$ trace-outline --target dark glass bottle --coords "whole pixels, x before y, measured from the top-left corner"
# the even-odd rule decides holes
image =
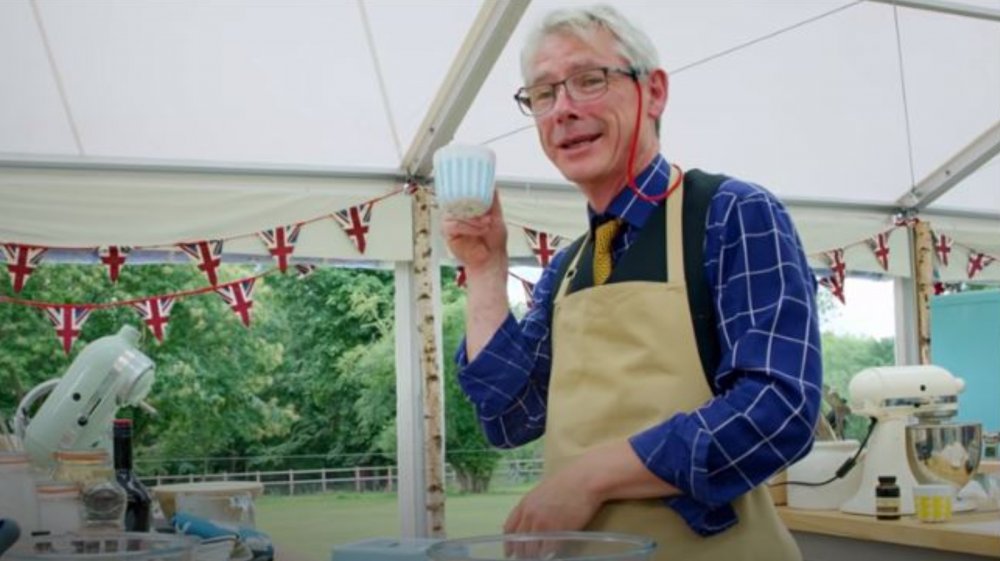
[[[152,498],[148,489],[136,476],[133,470],[132,439],[133,426],[131,419],[115,419],[114,424],[114,464],[117,482],[126,491],[127,501],[125,520],[125,531],[143,532],[151,530],[152,516]]]
[[[879,520],[900,520],[900,489],[896,482],[896,476],[884,476],[880,475],[878,478],[878,484],[875,490],[876,498],[876,518]]]

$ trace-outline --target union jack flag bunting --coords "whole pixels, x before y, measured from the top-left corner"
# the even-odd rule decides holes
[[[541,232],[527,228],[523,228],[530,247],[542,267],[547,267],[552,257],[561,246],[563,242],[563,238],[557,235],[553,235],[545,232]]]
[[[846,303],[843,284],[839,281],[835,275],[819,279],[819,284],[827,289],[839,300],[844,304]]]
[[[256,278],[249,278],[216,287],[216,291],[240,318],[245,327],[250,327],[251,311],[253,305],[252,296],[254,285]]]
[[[883,270],[888,272],[890,250],[889,245],[889,238],[892,230],[879,233],[873,237],[868,239],[868,244],[874,254],[876,259]]]
[[[949,257],[952,250],[953,241],[949,236],[932,232],[934,239],[934,248],[939,261],[943,266],[947,267],[949,262]]]
[[[846,276],[846,264],[843,249],[837,249],[825,253],[826,258],[830,266],[831,276],[837,280],[837,283],[842,290]]]
[[[24,287],[30,276],[40,264],[48,248],[16,244],[3,244],[3,252],[7,262],[7,267],[14,292],[19,293]]]
[[[102,246],[98,248],[98,256],[101,262],[108,267],[109,277],[112,283],[117,283],[121,269],[125,262],[128,255],[131,251],[131,247],[125,246]]]
[[[132,304],[159,343],[163,342],[170,313],[176,301],[175,296],[165,296],[163,297],[153,298]]]
[[[456,268],[455,281],[456,285],[461,288],[465,288],[467,284],[467,278],[466,271],[464,266],[459,266]]]
[[[980,252],[970,251],[967,269],[968,278],[971,280],[980,272],[995,261],[993,257]]]
[[[282,273],[286,272],[288,265],[288,261],[294,250],[295,245],[301,229],[301,223],[290,226],[277,227],[271,230],[265,230],[258,233],[258,235],[267,248],[271,256],[277,260],[278,266]]]
[[[208,279],[211,286],[216,287],[218,283],[217,270],[221,263],[221,256],[223,248],[223,240],[210,240],[187,244],[180,244],[177,246],[199,264],[197,268],[204,272]]]
[[[518,279],[520,282],[524,290],[526,299],[526,304],[528,309],[533,308],[534,304],[533,294],[535,286],[535,284],[523,279]]]
[[[369,202],[338,211],[332,215],[333,217],[353,242],[359,253],[364,254],[366,247],[366,238],[369,231],[369,226],[372,216],[373,202]]]
[[[57,337],[61,340],[65,354],[69,355],[71,348],[80,335],[83,325],[89,317],[91,310],[82,306],[64,305],[50,306],[44,308],[47,316],[54,326],[56,330]]]
[[[302,279],[307,277],[313,274],[317,269],[316,265],[310,264],[296,264],[294,266],[297,272],[297,279]]]

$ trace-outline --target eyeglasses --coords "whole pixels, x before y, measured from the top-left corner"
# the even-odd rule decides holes
[[[618,74],[627,76],[634,80],[638,79],[640,72],[634,69],[628,69],[608,67],[602,67],[578,72],[558,82],[532,85],[520,88],[513,96],[520,110],[527,116],[537,117],[546,113],[555,106],[558,86],[564,86],[567,96],[574,101],[585,101],[597,99],[606,93],[609,87],[609,74]]]

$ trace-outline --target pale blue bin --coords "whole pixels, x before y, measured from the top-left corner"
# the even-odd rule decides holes
[[[429,548],[442,540],[426,538],[408,538],[404,539],[392,538],[374,538],[351,543],[335,546],[332,553],[332,561],[428,561],[426,553]]]
[[[966,388],[958,397],[958,413],[956,420],[968,422],[981,422],[985,432],[1000,432],[1000,291],[990,290],[939,296],[930,299],[931,336],[931,353],[932,363],[940,366],[966,381]]]

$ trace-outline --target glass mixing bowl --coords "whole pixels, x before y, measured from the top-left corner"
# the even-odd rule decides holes
[[[116,532],[103,533],[67,534],[23,537],[4,556],[4,561],[192,561],[193,556],[194,541],[186,537],[168,534]]]
[[[626,534],[591,532],[554,532],[546,533],[512,534],[449,540],[438,543],[428,549],[427,554],[430,561],[501,561],[515,559],[527,561],[643,561],[649,560],[657,544],[651,539]]]
[[[924,484],[951,484],[956,492],[966,484],[976,472],[980,464],[982,444],[982,427],[980,423],[929,423],[907,426],[905,438],[908,462],[918,482]]]

